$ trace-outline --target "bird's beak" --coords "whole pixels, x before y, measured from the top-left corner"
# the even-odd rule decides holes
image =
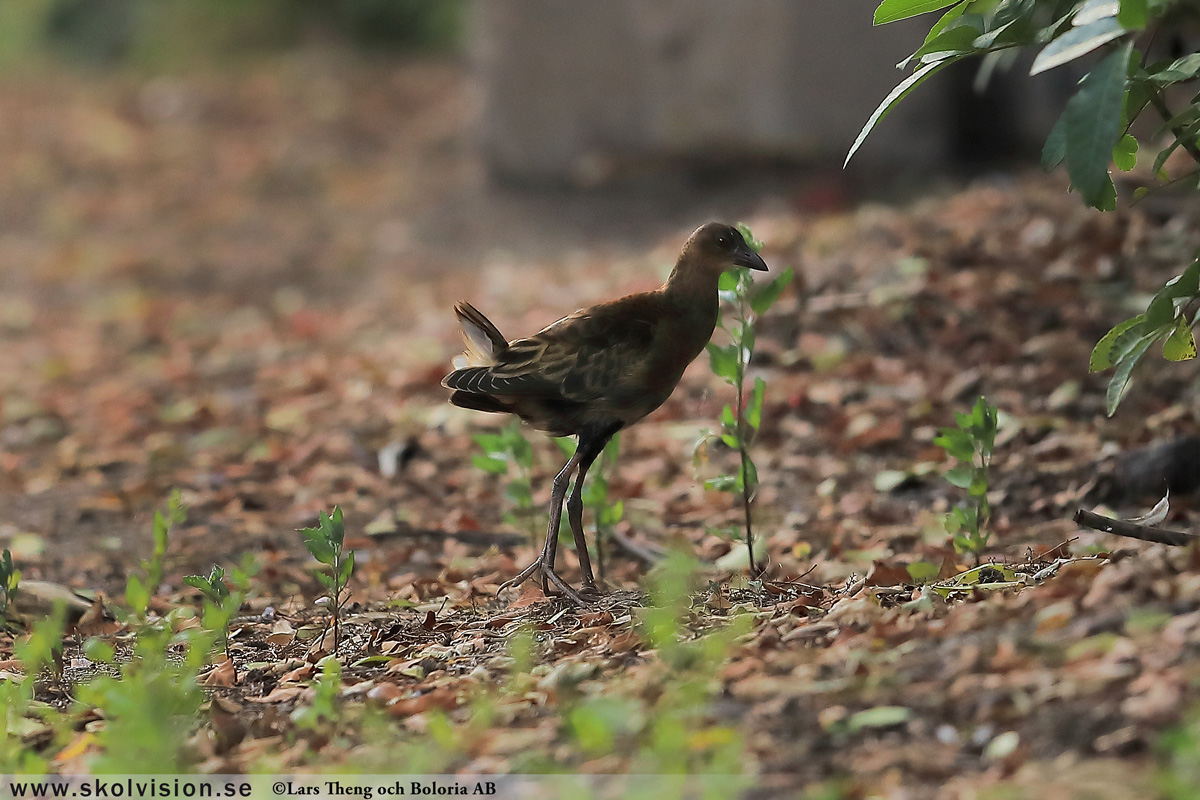
[[[755,252],[748,247],[743,247],[738,249],[733,260],[736,265],[758,271],[767,271],[768,267],[764,260]]]

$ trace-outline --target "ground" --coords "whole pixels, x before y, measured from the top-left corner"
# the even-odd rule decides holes
[[[211,772],[362,765],[365,732],[313,733],[292,712],[314,702],[318,660],[334,649],[300,529],[337,504],[357,559],[341,646],[340,704],[384,710],[395,735],[437,738],[444,722],[454,733],[430,761],[382,761],[475,773],[565,766],[587,772],[662,771],[675,764],[746,770],[763,786],[824,786],[830,797],[1149,797],[1173,762],[1161,743],[1199,698],[1200,570],[1198,551],[1122,540],[1076,527],[1073,510],[1108,503],[1125,517],[1146,510],[1158,497],[1130,496],[1116,456],[1194,429],[1194,367],[1148,360],[1115,418],[1104,416],[1105,375],[1086,374],[1091,345],[1191,260],[1195,207],[1166,194],[1106,215],[1084,209],[1059,176],[993,177],[902,203],[849,205],[827,183],[777,180],[766,190],[685,185],[648,198],[634,188],[575,196],[490,188],[470,139],[471,95],[459,65],[368,63],[308,52],[247,69],[176,78],[87,77],[61,71],[0,81],[0,434],[0,536],[24,575],[123,600],[127,576],[151,550],[150,515],[178,487],[188,518],[173,531],[155,611],[199,603],[181,578],[252,554],[260,565],[230,642],[234,661],[202,676],[210,703],[189,744],[190,766]],[[692,445],[732,395],[699,359],[665,407],[623,435],[609,495],[625,503],[618,533],[648,550],[691,552],[705,566],[688,593],[623,550],[607,553],[608,598],[579,610],[528,585],[497,599],[496,587],[534,555],[531,530],[505,521],[507,479],[475,468],[473,435],[503,421],[448,406],[439,381],[460,345],[451,304],[466,297],[515,338],[585,304],[658,285],[691,228],[713,215],[748,222],[774,271],[790,266],[803,276],[762,320],[752,373],[768,383],[762,432],[753,450],[763,484],[754,508],[771,566],[762,581],[749,581],[737,564],[739,508],[700,480],[733,460],[721,449],[694,466]],[[1003,411],[991,478],[992,540],[983,557],[1022,579],[948,592],[921,590],[906,565],[927,562],[945,580],[975,565],[949,547],[939,519],[963,495],[939,477],[949,463],[933,438],[982,393]],[[89,721],[60,750],[33,736],[60,770],[79,771],[102,745]],[[544,503],[561,454],[532,431],[534,500]],[[64,681],[39,691],[60,702],[90,667],[71,638]],[[659,722],[681,723],[678,761]],[[1171,526],[1188,527],[1186,498],[1176,499]],[[103,622],[96,630],[120,643],[123,626]],[[7,659],[20,630],[0,643]]]

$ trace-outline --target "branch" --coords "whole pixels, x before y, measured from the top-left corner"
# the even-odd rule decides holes
[[[1151,89],[1148,93],[1149,103],[1153,105],[1176,140],[1189,154],[1196,163],[1200,164],[1200,149],[1192,138],[1186,134],[1181,126],[1171,124],[1174,116],[1158,89]]]
[[[1185,546],[1200,540],[1200,535],[1188,532],[1163,529],[1111,518],[1078,508],[1072,520],[1082,527],[1144,541],[1175,546]]]

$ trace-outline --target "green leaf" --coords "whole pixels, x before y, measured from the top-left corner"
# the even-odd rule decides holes
[[[127,606],[131,609],[138,612],[144,612],[148,606],[150,598],[150,594],[140,577],[136,575],[130,575],[127,580],[125,596]]]
[[[1118,22],[1125,28],[1131,30],[1140,30],[1146,28],[1148,13],[1147,0],[1120,0],[1120,7],[1117,17]]]
[[[1067,128],[1066,124],[1067,116],[1065,109],[1049,134],[1042,150],[1041,165],[1047,171],[1054,169],[1065,159],[1067,150]]]
[[[732,344],[723,346],[711,342],[707,345],[710,361],[710,368],[714,374],[730,382],[736,381],[739,372],[738,347]]]
[[[332,515],[327,518],[330,531],[329,539],[336,549],[340,549],[344,539],[344,534],[343,513],[340,506],[335,505]]]
[[[954,428],[946,428],[940,429],[940,435],[934,440],[934,444],[940,447],[953,457],[961,461],[969,463],[973,461],[975,453],[975,445],[974,441],[968,432]]]
[[[745,418],[750,427],[756,430],[760,427],[762,414],[764,396],[765,392],[765,380],[761,377],[755,377],[754,386],[748,406],[745,411]]]
[[[1127,172],[1133,169],[1136,165],[1139,146],[1137,139],[1129,134],[1124,134],[1113,149],[1112,158],[1114,165],[1121,170]]]
[[[718,290],[721,292],[736,292],[739,280],[739,273],[735,270],[727,270],[720,275],[718,282]]]
[[[739,467],[738,482],[738,486],[739,490],[747,488],[752,495],[759,485],[759,479],[756,466],[753,461],[748,457],[744,457],[743,466]]]
[[[944,478],[952,485],[958,488],[965,489],[971,485],[975,474],[975,469],[972,465],[962,464],[947,471]]]
[[[183,583],[188,586],[201,590],[204,594],[210,594],[213,590],[212,584],[206,579],[198,575],[190,575],[182,577]]]
[[[723,475],[705,481],[704,485],[706,489],[728,492],[734,492],[738,487],[738,481],[737,476],[727,475]]]
[[[356,565],[355,552],[350,552],[347,557],[343,560],[338,578],[338,585],[345,586],[352,575]]]
[[[1095,372],[1109,368],[1118,361],[1125,350],[1125,342],[1135,340],[1140,334],[1140,330],[1135,331],[1145,320],[1145,315],[1137,315],[1119,324],[1113,328],[1101,338],[1094,348],[1089,361],[1089,372]]]
[[[483,449],[490,453],[499,452],[505,450],[504,440],[503,436],[498,434],[480,433],[473,436],[474,441]]]
[[[327,538],[327,532],[320,528],[309,528],[302,531],[306,548],[314,559],[323,564],[333,564],[336,558],[336,553],[333,546]]]
[[[920,561],[911,563],[906,566],[907,571],[914,582],[918,584],[924,584],[936,579],[940,571],[939,566],[929,562]]]
[[[774,280],[761,288],[750,300],[751,308],[756,315],[760,315],[773,305],[791,282],[793,277],[793,269],[789,267]]]
[[[931,28],[924,41],[927,44],[938,36],[952,24],[959,19],[970,5],[970,0],[964,0],[945,12]]]
[[[1162,69],[1149,74],[1150,79],[1157,85],[1164,86],[1193,79],[1200,76],[1200,53],[1192,53],[1173,62]]]
[[[1176,326],[1164,343],[1163,356],[1168,360],[1177,362],[1194,359],[1197,355],[1197,349],[1191,326],[1185,317],[1181,316],[1178,320]]]
[[[881,25],[909,18],[955,4],[958,0],[883,0],[874,12],[873,25]]]
[[[556,437],[552,439],[556,445],[564,456],[568,457],[573,456],[577,448],[577,444],[576,440],[570,437]]]
[[[91,661],[109,664],[113,663],[115,659],[115,650],[110,644],[98,638],[92,637],[85,641],[83,649],[84,655]]]
[[[1123,357],[1117,366],[1117,369],[1110,381],[1106,393],[1106,412],[1109,417],[1113,416],[1127,390],[1132,370],[1157,337],[1152,335],[1142,337],[1129,353]]]
[[[848,731],[852,733],[864,730],[892,727],[904,724],[912,718],[912,711],[908,708],[900,706],[880,706],[858,712],[852,715],[846,722]]]
[[[927,39],[925,43],[909,57],[909,61],[920,59],[933,54],[966,55],[973,54],[977,49],[976,42],[982,31],[973,25],[965,22],[948,27],[940,33]]]
[[[953,56],[923,65],[906,78],[889,93],[871,115],[853,143],[843,163],[844,168],[861,146],[867,136],[901,99],[938,70],[961,58],[961,56]]]
[[[988,488],[988,479],[985,471],[977,469],[968,487],[968,492],[971,497],[981,497],[986,495]]]
[[[506,474],[508,469],[507,462],[488,455],[477,454],[472,457],[472,464],[476,467],[491,474],[501,475]]]
[[[1079,90],[1068,102],[1066,112],[1067,124],[1067,168],[1073,186],[1078,190],[1089,205],[1100,207],[1106,200],[1108,191],[1112,190],[1108,171],[1113,149],[1120,135],[1121,113],[1130,45],[1126,44],[1105,58],[1085,77]]]
[[[1048,44],[1036,57],[1030,70],[1030,75],[1035,75],[1074,60],[1121,36],[1126,32],[1115,17],[1105,17],[1085,25],[1071,28]]]

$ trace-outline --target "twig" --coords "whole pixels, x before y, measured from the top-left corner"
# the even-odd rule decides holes
[[[1083,527],[1149,542],[1175,546],[1185,546],[1200,540],[1200,536],[1194,533],[1163,529],[1111,518],[1078,508],[1072,520]]]
[[[472,544],[484,546],[494,545],[502,547],[510,547],[528,544],[528,539],[526,535],[501,532],[470,530],[451,530],[417,527],[404,523],[399,523],[396,530],[369,534],[371,539],[380,540],[399,538],[416,538],[425,537],[443,539],[452,539]]]
[[[611,530],[610,534],[613,542],[628,553],[640,559],[650,565],[657,565],[662,559],[662,554],[653,550],[649,547],[638,543],[616,530]]]
[[[1176,140],[1188,153],[1196,163],[1200,164],[1200,149],[1178,124],[1172,125],[1174,116],[1164,99],[1160,91],[1155,88],[1147,92],[1149,101],[1162,118],[1168,129],[1174,136]]]

